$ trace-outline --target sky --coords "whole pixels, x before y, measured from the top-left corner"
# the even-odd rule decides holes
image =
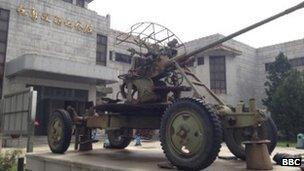
[[[89,4],[89,9],[93,10],[103,16],[110,14],[111,18],[111,28],[122,31],[128,31],[133,24],[144,21],[156,22],[165,26],[175,33],[184,43],[191,40],[217,33],[228,35],[243,28],[273,15],[286,9],[298,4],[304,0],[96,0]],[[256,48],[304,38],[304,8],[278,19],[256,29],[239,36],[235,39]]]

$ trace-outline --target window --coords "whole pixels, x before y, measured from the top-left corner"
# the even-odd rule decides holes
[[[5,53],[6,51],[6,42],[4,43],[5,42],[0,42],[0,53]]]
[[[4,75],[5,61],[6,57],[7,39],[8,32],[9,16],[9,11],[0,8],[0,98],[2,97],[3,83]]]
[[[69,3],[73,3],[73,0],[62,0]]]
[[[76,0],[76,5],[82,7],[86,6],[85,5],[85,0]]]
[[[96,64],[106,66],[107,58],[107,37],[99,34],[97,36],[97,45],[96,60]]]
[[[5,58],[5,55],[2,53],[0,53],[0,65],[4,64],[5,60],[4,62]]]
[[[225,56],[211,56],[209,57],[210,69],[210,86],[211,90],[218,94],[222,94],[221,93],[225,94],[226,92],[226,71]]]
[[[3,75],[4,73],[4,69],[3,65],[0,65],[0,75]]]
[[[9,19],[9,14],[10,12],[8,10],[0,9],[0,20],[3,21],[8,21]]]
[[[115,53],[115,61],[118,61],[119,62],[131,64],[132,58],[130,55],[128,55],[120,53]]]
[[[7,32],[5,31],[0,31],[0,42],[2,42],[6,43],[7,41]]]
[[[4,20],[0,20],[0,31],[6,31],[8,27],[8,22]]]
[[[197,65],[204,65],[204,56],[200,56],[202,57],[197,57]]]
[[[303,66],[304,64],[304,57],[302,57],[298,58],[290,59],[289,61],[292,67],[296,67]]]
[[[295,68],[295,67],[304,66],[304,57],[300,57],[298,58],[290,59],[289,62],[291,66]],[[269,71],[271,66],[273,63],[274,62],[268,62],[270,63],[265,63],[265,71]]]
[[[272,62],[268,63],[266,63],[265,66],[265,71],[269,71],[272,64]]]

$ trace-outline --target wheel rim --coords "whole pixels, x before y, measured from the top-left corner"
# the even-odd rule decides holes
[[[49,137],[50,145],[53,146],[53,147],[58,145],[61,141],[63,133],[63,124],[60,118],[55,118],[57,119],[52,120],[50,124],[49,133],[48,132]]]
[[[171,145],[172,149],[178,154],[187,157],[191,157],[198,153],[203,147],[205,145],[204,130],[201,120],[194,111],[183,111],[176,114],[174,118],[172,118],[169,128],[169,138]]]

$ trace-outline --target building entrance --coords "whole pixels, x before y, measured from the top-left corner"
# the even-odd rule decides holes
[[[3,89],[4,71],[6,55],[7,39],[8,30],[9,16],[9,11],[0,8],[0,98],[2,97]]]
[[[54,110],[59,109],[65,109],[69,106],[71,106],[76,109],[77,113],[84,113],[85,111],[85,105],[88,100],[88,91],[84,90],[70,89],[59,88],[40,86],[34,86],[34,89],[37,90],[38,95],[37,100],[37,106],[36,121],[38,124],[35,129],[35,134],[38,135],[46,135],[47,133],[47,127],[49,119]]]

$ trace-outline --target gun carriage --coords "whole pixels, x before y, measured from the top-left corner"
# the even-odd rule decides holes
[[[131,44],[129,51],[132,56],[131,68],[128,73],[118,76],[122,81],[117,99],[103,99],[105,103],[94,106],[89,104],[85,114],[77,114],[72,107],[56,110],[51,117],[48,129],[48,140],[51,151],[55,153],[64,153],[68,148],[71,140],[72,130],[75,129],[75,149],[84,150],[92,149],[91,131],[96,128],[105,129],[110,143],[108,148],[121,149],[127,147],[132,139],[132,129],[144,129],[159,130],[162,149],[171,163],[180,169],[187,170],[197,170],[205,168],[212,164],[218,155],[223,140],[231,151],[238,158],[245,159],[245,150],[242,142],[248,140],[268,139],[272,142],[267,145],[270,154],[276,146],[277,136],[277,129],[271,117],[264,111],[256,108],[255,100],[251,99],[247,106],[242,101],[235,107],[229,106],[203,83],[191,70],[188,66],[189,62],[198,54],[215,47],[237,36],[303,7],[304,3],[298,5],[232,34],[196,50],[187,53],[186,48],[179,38],[168,29],[158,24],[145,22],[134,25],[129,33],[120,34],[116,39],[116,45],[125,44]]]

